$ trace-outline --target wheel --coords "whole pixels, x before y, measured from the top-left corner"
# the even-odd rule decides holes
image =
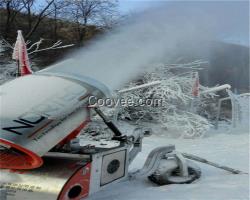
[[[180,170],[178,166],[178,164],[175,158],[169,158],[167,159],[162,159],[158,168],[153,174],[148,177],[150,181],[151,181],[159,185],[176,184],[186,184],[191,183],[195,180],[201,177],[201,171],[199,167],[193,162],[189,160],[187,160],[188,170],[189,175],[186,177],[184,177],[180,176]]]

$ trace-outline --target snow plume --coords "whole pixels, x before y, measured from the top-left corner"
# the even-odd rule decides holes
[[[187,52],[191,59],[195,54],[202,56],[207,54],[206,51],[211,41],[226,37],[241,37],[240,33],[248,33],[248,23],[246,19],[248,19],[248,9],[247,2],[213,2],[201,2],[195,1],[193,2],[164,2],[153,6],[149,9],[138,14],[133,15],[118,27],[110,32],[87,45],[77,52],[69,56],[69,59],[61,62],[44,70],[52,72],[68,72],[88,76],[103,82],[112,89],[117,89],[134,77],[143,70],[145,66],[155,62],[177,62],[180,57]]]

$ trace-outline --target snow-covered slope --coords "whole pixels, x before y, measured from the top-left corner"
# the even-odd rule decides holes
[[[191,184],[158,186],[157,186],[144,179],[124,182],[108,188],[89,197],[89,200],[225,200],[249,200],[249,175],[247,174],[235,175],[225,171],[204,164],[198,163],[202,171],[202,178]],[[140,168],[143,164],[148,153],[155,147],[170,144],[175,144],[177,151],[191,153],[203,157],[209,160],[241,170],[245,172],[249,172],[249,132],[236,130],[235,131],[227,132],[226,129],[221,129],[217,132],[211,131],[207,138],[197,139],[171,139],[164,136],[164,134],[152,136],[144,139],[143,150],[135,160],[130,169]]]

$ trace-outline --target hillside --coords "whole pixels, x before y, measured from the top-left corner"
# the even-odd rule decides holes
[[[68,53],[77,48],[84,45],[88,41],[104,31],[99,27],[92,25],[85,26],[81,25],[81,28],[85,30],[85,35],[83,39],[79,38],[77,30],[78,29],[77,24],[69,21],[56,19],[56,22],[53,18],[45,17],[38,26],[37,30],[33,33],[29,39],[30,41],[35,42],[42,38],[45,40],[42,44],[45,47],[52,45],[55,41],[61,40],[64,45],[71,44],[75,44],[74,48],[68,48],[63,50],[52,50],[44,52],[40,52],[39,54],[33,56],[33,61],[37,65],[42,68],[47,66],[57,61]],[[16,19],[19,19],[13,21],[7,33],[6,32],[6,9],[0,9],[0,39],[3,38],[11,44],[15,42],[17,34],[17,30],[22,30],[24,36],[29,32],[27,15],[20,12],[17,13]],[[12,52],[7,51],[4,56],[10,57]],[[36,21],[37,17],[36,15],[32,15],[32,21]],[[7,57],[5,60],[9,60]],[[3,57],[1,61],[3,62]]]
[[[56,22],[53,18],[45,17],[41,22],[36,30],[28,40],[35,41],[41,38],[45,38],[50,42],[61,40],[65,43],[79,43],[79,39],[77,35],[77,24],[69,21],[57,19]],[[16,18],[19,20],[14,20],[11,25],[7,34],[6,31],[6,9],[0,9],[0,35],[9,41],[14,43],[16,36],[17,30],[22,30],[24,37],[28,33],[29,29],[27,15],[18,11]],[[93,25],[86,26],[86,35],[83,40],[85,41],[89,40],[97,34],[102,32],[101,29]],[[36,21],[37,17],[36,15],[32,15],[32,21]],[[85,28],[85,26],[82,25],[82,28]]]
[[[202,81],[204,85],[213,86],[217,84],[223,84],[228,83],[234,88],[232,89],[236,88],[240,91],[237,92],[249,92],[250,87],[249,82],[249,47],[240,45],[221,42],[214,42],[210,49],[208,57],[209,65],[201,74]]]

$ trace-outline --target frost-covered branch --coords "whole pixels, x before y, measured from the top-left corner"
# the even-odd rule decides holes
[[[129,84],[126,88],[140,87],[137,85],[146,84],[157,81],[161,83],[150,87],[139,90],[119,94],[121,98],[128,99],[161,99],[161,105],[151,106],[143,106],[135,105],[132,107],[127,106],[119,108],[119,113],[118,115],[120,119],[129,118],[133,121],[138,123],[151,122],[159,124],[159,127],[166,129],[175,134],[179,133],[178,136],[193,138],[202,136],[210,126],[210,123],[206,119],[199,115],[191,112],[191,104],[194,98],[192,92],[192,88],[194,84],[194,79],[193,74],[202,68],[202,65],[207,64],[206,62],[200,60],[189,63],[181,64],[159,64],[150,68],[154,70],[150,70],[146,71],[140,81],[135,81]]]
[[[32,44],[27,50],[27,51],[31,51],[31,49],[35,48],[35,50],[37,50],[41,47],[40,46],[44,39],[42,38],[40,38],[40,40]],[[27,41],[26,44],[27,45],[31,43],[30,41]]]
[[[44,39],[41,38],[39,41],[31,45],[28,49],[28,51],[31,51],[27,53],[30,54],[28,55],[35,53],[49,50],[60,49],[66,48],[74,46],[74,44],[64,45],[62,45],[62,42],[60,40],[54,43],[52,46],[44,48],[40,48],[40,46],[42,43]],[[32,51],[30,50],[35,49]]]
[[[0,41],[1,45],[0,43],[1,47],[6,47],[12,49],[14,49],[14,47],[7,41],[3,38],[2,37]]]
[[[29,49],[28,47],[27,50],[29,55],[35,53],[43,51],[51,50],[60,49],[66,48],[74,46],[74,44],[62,45],[62,41],[60,40],[59,40],[50,46],[49,47],[41,48],[41,45],[45,39],[41,38],[40,39],[40,40],[30,45]],[[3,46],[7,48],[14,49],[14,48],[9,42],[4,39],[1,39],[1,46]],[[29,40],[28,40],[26,41],[26,45],[28,45],[32,42]]]

